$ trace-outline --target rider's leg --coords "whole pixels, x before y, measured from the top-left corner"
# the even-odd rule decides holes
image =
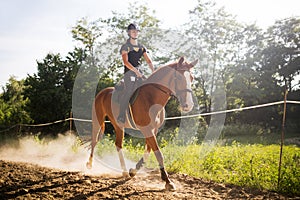
[[[117,120],[118,120],[119,123],[124,123],[125,121],[125,114],[127,110],[130,98],[132,94],[134,88],[135,80],[136,82],[136,77],[133,72],[127,72],[124,77],[124,79],[125,89],[124,87],[125,92],[121,102],[120,103],[120,112]]]

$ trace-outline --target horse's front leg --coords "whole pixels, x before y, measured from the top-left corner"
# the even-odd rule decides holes
[[[163,155],[158,146],[157,141],[155,136],[151,136],[151,137],[146,138],[146,142],[148,146],[149,145],[153,151],[158,162],[161,174],[161,176],[162,180],[166,182],[165,187],[166,190],[170,190],[172,191],[176,190],[175,184],[171,181],[168,174],[165,169],[164,164],[164,160]]]
[[[164,165],[164,161],[162,152],[161,152],[159,148],[158,150],[154,151],[155,156],[159,164],[161,175],[161,179],[166,182],[165,189],[168,190],[175,191],[176,189],[175,184],[173,183],[169,177],[169,176],[166,170],[165,169]]]

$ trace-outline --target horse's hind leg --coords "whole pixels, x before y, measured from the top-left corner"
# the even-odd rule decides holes
[[[94,105],[92,112],[92,134],[91,151],[90,156],[88,161],[86,164],[87,168],[90,169],[92,168],[93,158],[94,150],[97,143],[101,138],[103,135],[105,128],[104,115],[103,117],[102,114],[104,112],[97,113],[101,116],[97,116],[97,114],[94,109],[96,109]]]
[[[141,169],[147,161],[151,150],[151,147],[150,146],[146,144],[145,147],[145,149],[143,157],[137,162],[136,167],[135,169],[131,168],[129,171],[129,175],[132,177],[136,175],[137,171]]]
[[[137,171],[141,169],[147,161],[151,151],[151,149],[150,145],[146,142],[144,154],[142,158],[137,162],[136,167],[135,169],[131,168],[129,171],[130,176],[132,177],[136,175]],[[157,128],[152,129],[154,130],[155,136],[157,136],[158,130]]]
[[[94,149],[99,139],[99,134],[100,136],[101,129],[99,129],[98,133],[93,134],[95,133],[93,133],[92,138],[91,147],[91,151],[89,159],[87,163],[86,164],[87,168],[90,169],[92,168],[93,159]]]

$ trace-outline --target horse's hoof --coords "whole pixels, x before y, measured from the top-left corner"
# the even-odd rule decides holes
[[[130,177],[134,177],[137,173],[137,170],[135,169],[130,168],[129,173]]]
[[[176,189],[176,187],[174,183],[172,182],[168,183],[166,183],[165,188],[165,190],[170,191],[175,191]]]
[[[87,169],[92,169],[92,164],[89,162],[87,162],[86,165]]]
[[[130,178],[130,176],[128,172],[127,171],[123,171],[122,174],[123,177],[126,178]]]

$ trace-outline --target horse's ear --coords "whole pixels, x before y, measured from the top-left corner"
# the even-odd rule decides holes
[[[190,68],[194,67],[198,62],[198,59],[190,63]]]
[[[181,66],[184,61],[184,57],[180,57],[179,62],[178,60],[178,65]]]

